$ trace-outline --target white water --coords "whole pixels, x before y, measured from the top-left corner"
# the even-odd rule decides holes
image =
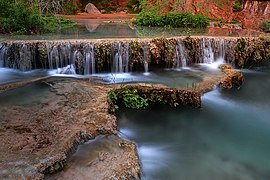
[[[145,75],[149,75],[148,70],[148,55],[147,51],[148,49],[148,45],[146,44],[144,45],[143,54],[144,68],[144,73]]]
[[[0,44],[0,68],[3,67],[4,67],[4,63],[6,51],[6,47],[4,45]]]
[[[86,50],[85,54],[84,57],[85,55],[84,70],[84,75],[95,74],[95,66],[94,51],[94,46],[92,45],[89,46],[91,47],[87,47]]]
[[[72,45],[68,42],[64,42],[59,44],[51,44],[47,43],[47,48],[48,64],[43,64],[43,68],[48,68],[52,70],[61,68],[66,67],[69,65],[73,65],[77,72],[81,74],[88,75],[98,73],[97,71],[94,46],[93,44],[84,44],[84,46]],[[203,38],[200,42],[200,49],[198,50],[200,54],[199,63],[205,64],[211,68],[217,68],[221,64],[225,62],[225,40],[215,40],[215,41],[211,38]],[[108,71],[112,73],[127,73],[132,71],[130,66],[129,51],[129,43],[123,42],[114,42],[111,47],[112,51],[111,62],[107,63],[112,65]],[[29,70],[35,66],[35,54],[33,50],[30,45],[24,44],[20,49],[20,54],[19,58],[15,60],[14,65],[15,66],[11,68],[16,68],[24,71]],[[178,39],[176,45],[176,53],[174,59],[173,69],[180,70],[187,68],[187,53],[183,44],[182,40]],[[144,74],[149,76],[149,47],[147,43],[143,46],[143,60]],[[0,50],[0,66],[5,66],[6,53],[6,48],[2,47]],[[218,56],[213,52],[220,51]],[[7,66],[11,66],[9,63]],[[19,60],[23,59],[24,61]]]
[[[212,45],[212,39],[207,38],[203,38],[201,44],[201,49],[202,51],[200,63],[201,61],[201,63],[205,63],[209,64],[214,63],[214,53]]]
[[[218,68],[221,64],[225,64],[226,63],[225,58],[226,45],[224,40],[223,39],[219,39],[221,40],[217,41],[218,43],[219,49],[218,47],[219,53],[218,55],[215,59],[214,56],[213,47],[209,48],[208,45],[211,46],[213,45],[209,42],[209,40],[208,39],[208,43],[205,44],[208,44],[203,52],[205,53],[210,52],[211,52],[212,55],[207,56],[213,58],[213,60],[208,60],[210,59],[206,58],[206,62],[201,63],[201,65],[208,67],[210,69],[218,69]]]
[[[115,53],[113,57],[112,68],[112,73],[118,73],[129,72],[129,44],[120,42],[118,43],[113,43],[111,48],[115,50],[113,52]]]
[[[186,68],[187,66],[187,61],[186,54],[182,41],[178,39],[176,45],[176,53],[174,58],[175,64],[174,62],[174,67],[172,67],[178,69],[182,68]]]

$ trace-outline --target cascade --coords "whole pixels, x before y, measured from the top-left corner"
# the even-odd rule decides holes
[[[129,72],[129,43],[115,42],[113,43],[112,44],[112,50],[113,56],[112,63],[112,67],[111,71],[115,73]]]
[[[162,69],[170,59],[169,67],[176,68],[181,68],[193,63],[200,63],[213,64],[215,61],[224,63],[224,61],[231,64],[236,64],[237,68],[239,61],[235,55],[234,48],[237,42],[237,38],[229,38],[225,39],[212,37],[208,38],[204,37],[200,38],[196,37],[194,38],[178,38],[173,40],[176,44],[167,47],[166,43],[157,46],[151,43],[158,42],[150,39],[138,40],[126,40],[123,42],[112,40],[98,40],[42,41],[5,41],[0,43],[0,67],[12,68],[24,71],[43,68],[48,69],[55,69],[66,67],[72,64],[77,73],[83,75],[87,75],[101,72],[116,73],[123,73],[130,72],[132,67],[136,70],[143,70],[148,73],[150,66],[160,66]],[[171,56],[167,58],[165,53],[172,52]],[[160,42],[165,41],[161,39]]]
[[[202,52],[201,56],[200,63],[205,63],[209,64],[214,63],[214,53],[212,45],[212,39],[204,38],[203,37],[201,44],[201,48]]]
[[[47,53],[48,57],[49,69],[52,69],[66,67],[64,66],[70,65],[71,53],[71,51],[70,44],[65,44],[55,45],[51,46],[47,44]]]
[[[85,52],[84,57],[85,55],[84,70],[84,75],[94,74],[95,72],[95,65],[94,50],[94,46],[92,45],[88,46],[87,45]]]
[[[186,54],[182,41],[181,41],[178,39],[177,38],[176,45],[176,53],[174,59],[174,68],[179,69],[181,67],[186,67],[187,65],[187,61]]]
[[[69,42],[68,44],[64,44],[60,46],[60,53],[59,51],[60,59],[60,63],[61,67],[64,67],[70,64],[71,54],[71,50]]]
[[[51,50],[51,48],[48,48],[48,53],[47,53],[48,55],[49,69],[60,68],[59,63],[59,52],[57,46],[53,46]]]
[[[224,39],[220,39],[219,44],[220,53],[219,54],[219,58],[223,59],[224,62],[225,60],[225,43]]]
[[[24,43],[20,49],[19,54],[19,58],[21,63],[18,63],[18,69],[22,70],[23,71],[32,70],[32,62],[35,62],[35,52],[33,51],[31,51],[31,46],[25,44]]]
[[[143,51],[143,55],[144,65],[144,69],[145,73],[148,73],[148,51],[147,53],[148,48],[148,44],[146,43],[144,46]]]
[[[3,67],[4,67],[5,58],[6,52],[6,47],[4,45],[0,44],[0,68]]]

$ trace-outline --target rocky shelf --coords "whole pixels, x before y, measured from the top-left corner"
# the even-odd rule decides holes
[[[77,74],[89,74],[107,72],[129,72],[150,70],[156,67],[163,68],[178,68],[183,66],[187,66],[198,63],[210,63],[222,55],[226,62],[238,68],[248,68],[262,63],[269,60],[270,54],[270,41],[269,37],[240,38],[232,37],[215,37],[193,36],[191,37],[159,38],[149,39],[108,39],[86,40],[63,40],[51,41],[47,40],[39,41],[32,40],[26,41],[17,41],[7,40],[0,43],[0,67],[5,67],[17,69],[24,71],[35,69],[53,69],[72,65]]]

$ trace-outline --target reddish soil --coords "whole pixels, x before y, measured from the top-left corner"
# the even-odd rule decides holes
[[[123,12],[123,13],[106,14],[91,14],[83,13],[79,13],[75,15],[59,15],[59,17],[62,17],[76,20],[77,19],[131,19],[136,17],[136,14],[127,14]]]

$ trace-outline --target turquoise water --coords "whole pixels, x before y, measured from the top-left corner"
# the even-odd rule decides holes
[[[177,109],[160,108],[156,109],[138,111],[126,110],[120,113],[119,118],[119,128],[121,136],[137,142],[138,146],[138,150],[143,170],[142,179],[152,179],[209,180],[262,180],[270,179],[270,110],[270,97],[268,94],[270,91],[270,68],[257,71],[244,71],[246,79],[244,86],[238,90],[227,90],[223,91],[215,90],[206,94],[202,98],[202,109],[193,109],[189,108]]]
[[[253,70],[243,70],[246,80],[242,88],[233,90],[215,90],[204,95],[202,98],[203,108],[199,109],[184,108],[180,109],[171,109],[163,107],[138,111],[129,110],[125,110],[120,113],[118,118],[119,124],[119,134],[123,137],[135,141],[138,146],[138,151],[143,170],[142,175],[142,179],[157,180],[161,179],[200,180],[266,180],[270,179],[270,110],[270,97],[268,94],[270,91],[270,67]],[[199,81],[199,77],[203,77],[203,71],[198,69],[192,68],[180,71],[172,70],[163,70],[152,72],[146,75],[142,74],[133,75],[131,74],[123,74],[113,75],[109,73],[100,77],[109,82],[119,81],[119,83],[126,81],[144,81],[148,78],[149,82],[166,82],[173,87],[176,82],[180,86],[182,81],[188,80]],[[20,105],[39,104],[38,99],[49,94],[47,85],[41,83],[30,84],[30,85],[0,94],[0,103],[2,107],[6,107],[10,105]],[[34,71],[22,73],[22,72],[2,68],[0,79],[2,82],[21,81],[33,78],[35,76],[42,76],[47,71]],[[107,77],[114,77],[113,81]]]

